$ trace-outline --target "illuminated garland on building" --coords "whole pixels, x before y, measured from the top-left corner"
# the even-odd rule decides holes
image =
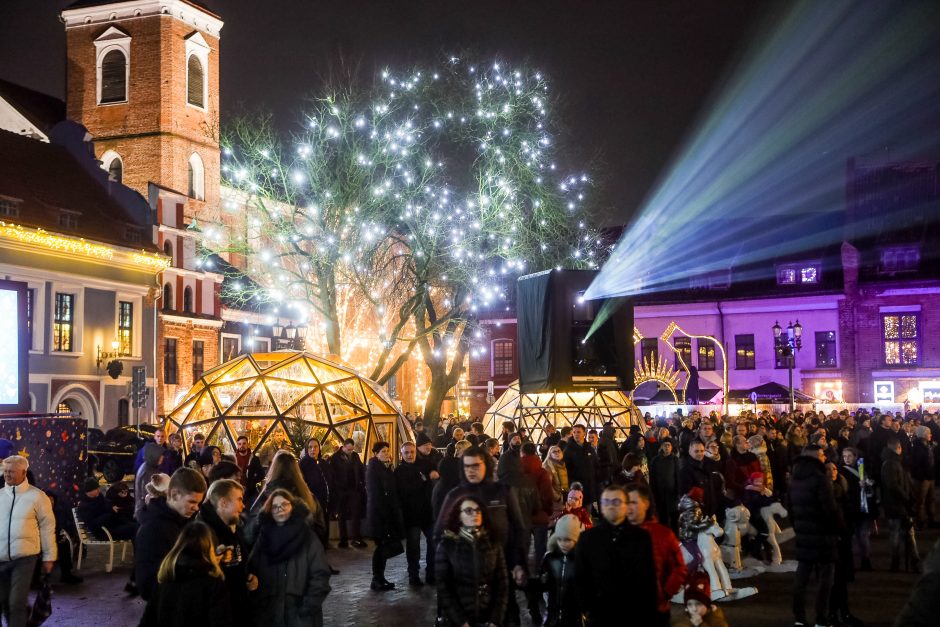
[[[52,234],[40,228],[33,230],[21,226],[0,221],[0,235],[33,246],[55,252],[86,257],[108,261],[115,261],[115,253],[120,252],[108,246],[89,242],[83,238],[73,238]],[[132,264],[155,271],[161,271],[170,266],[169,258],[142,251],[129,254]]]

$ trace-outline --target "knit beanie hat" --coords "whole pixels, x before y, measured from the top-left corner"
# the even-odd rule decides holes
[[[748,485],[754,485],[757,481],[766,479],[763,472],[754,472],[749,475],[748,480]]]
[[[583,528],[582,524],[578,518],[571,514],[565,514],[558,519],[554,529],[548,542],[549,551],[557,548],[557,543],[560,538],[569,538],[577,541]]]
[[[82,487],[82,492],[87,493],[97,489],[100,489],[100,485],[97,479],[93,477],[86,477],[83,482]]]
[[[145,487],[148,494],[152,497],[159,497],[166,496],[170,481],[170,477],[163,473],[158,473],[153,475],[150,482]]]
[[[433,442],[432,441],[429,436],[424,433],[418,433],[416,437],[416,447],[419,447],[425,444]]]
[[[695,600],[707,606],[711,606],[710,590],[709,579],[704,573],[698,572],[690,576],[689,582],[685,588],[684,601]]]

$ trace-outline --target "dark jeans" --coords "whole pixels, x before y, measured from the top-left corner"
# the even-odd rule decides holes
[[[816,571],[818,575],[818,588],[816,597],[815,610],[816,614],[815,623],[822,625],[828,624],[829,608],[829,601],[834,575],[834,563],[816,563],[799,561],[794,582],[793,597],[793,603],[792,607],[795,622],[806,623],[805,601],[806,591],[811,574]]]
[[[435,545],[433,539],[433,525],[429,525],[425,528],[415,527],[408,527],[406,530],[406,556],[408,567],[408,573],[409,577],[418,577],[420,568],[420,544],[421,536],[424,535],[426,546],[425,569],[426,577],[434,576],[435,552]]]
[[[341,542],[348,542],[351,533],[353,540],[361,540],[361,496],[357,491],[338,492],[336,499],[334,510],[339,516],[338,523]]]
[[[26,627],[28,604],[28,594],[35,566],[39,555],[18,558],[11,561],[0,561],[0,605],[2,605],[2,614],[6,617],[8,627]]]
[[[904,564],[905,568],[911,565],[911,563],[919,561],[919,554],[914,531],[911,520],[899,518],[888,518],[889,534],[892,553],[891,568],[896,569],[900,567],[900,562],[903,547]]]

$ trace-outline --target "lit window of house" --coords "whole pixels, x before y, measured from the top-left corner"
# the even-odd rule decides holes
[[[918,332],[919,314],[911,313],[907,314],[886,314],[882,315],[883,323],[883,332],[884,364],[901,366],[908,365],[917,365],[919,361],[919,341]]]
[[[783,285],[792,284],[796,284],[796,269],[792,267],[782,267],[777,269],[777,283]]]
[[[880,250],[880,264],[879,271],[884,274],[889,274],[899,272],[912,272],[918,269],[920,258],[919,248],[916,246],[904,246],[887,248]]]
[[[819,275],[819,267],[815,265],[808,266],[805,266],[800,269],[800,282],[804,284],[813,284],[818,283]]]

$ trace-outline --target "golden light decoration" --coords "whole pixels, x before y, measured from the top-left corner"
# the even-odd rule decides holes
[[[643,424],[641,414],[630,398],[620,390],[597,390],[533,394],[522,394],[516,379],[486,412],[484,418],[484,432],[493,437],[498,437],[503,421],[511,420],[519,427],[525,427],[534,442],[539,443],[543,437],[545,425],[551,423],[557,428],[579,424],[600,430],[608,421],[613,423],[618,439],[627,438],[631,426]]]
[[[377,441],[388,441],[394,451],[405,441],[413,441],[413,432],[382,387],[348,367],[310,353],[295,351],[278,351],[242,355],[203,374],[167,417],[168,432],[183,432],[184,445],[187,449],[193,433],[199,432],[206,436],[207,443],[218,446],[226,453],[233,453],[237,437],[245,434],[254,453],[266,448],[301,450],[307,438],[314,437],[320,441],[324,455],[333,454],[348,437],[355,441],[356,449],[365,459],[371,455],[371,445]]]
[[[57,251],[110,260],[115,252],[107,246],[91,243],[82,238],[70,238],[51,234],[41,229],[32,230],[17,225],[0,222],[0,232],[6,237],[30,244]]]
[[[169,258],[142,252],[140,253],[133,253],[132,258],[133,262],[138,265],[151,268],[158,271],[163,270],[170,266],[171,262]]]
[[[680,403],[679,396],[676,391],[679,385],[679,372],[667,364],[664,357],[659,357],[659,360],[654,365],[647,355],[642,360],[638,360],[634,370],[634,389],[631,393],[631,399],[636,387],[644,383],[652,381],[663,383],[671,392],[675,400],[676,404]]]
[[[716,346],[721,353],[722,359],[722,389],[723,397],[722,401],[724,413],[727,413],[728,405],[728,365],[727,356],[723,345],[714,336],[690,334],[679,326],[675,321],[671,321],[662,334],[661,338],[677,355],[681,364],[688,374],[689,370],[685,363],[679,350],[672,345],[670,340],[676,331],[685,336],[691,338],[709,340]],[[686,387],[688,384],[688,376],[686,377]],[[683,397],[684,393],[685,388],[683,388]]]

